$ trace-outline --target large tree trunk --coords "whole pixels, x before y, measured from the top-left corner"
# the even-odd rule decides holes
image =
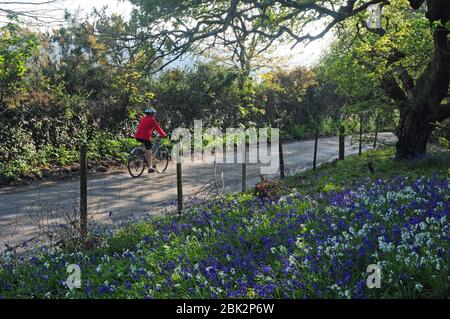
[[[401,64],[395,69],[395,74],[385,73],[381,81],[382,87],[386,94],[397,103],[400,111],[400,120],[397,133],[398,137],[396,159],[410,158],[426,153],[428,142],[436,123],[450,117],[450,104],[442,104],[449,91],[450,75],[450,59],[448,37],[449,31],[443,26],[449,21],[450,5],[450,0],[427,0],[427,11],[426,15],[430,22],[439,21],[442,25],[436,27],[433,34],[434,44],[434,53],[426,68],[416,81],[412,78]],[[390,60],[391,64],[402,60],[405,56],[401,51],[393,51]],[[409,0],[413,9],[419,9],[423,4],[425,0]],[[401,82],[401,87],[397,80]]]
[[[429,138],[433,130],[433,126],[428,118],[428,115],[426,111],[414,111],[406,110],[400,112],[400,121],[397,134],[398,140],[396,147],[397,150],[396,155],[396,159],[403,159],[412,158],[426,153]]]
[[[426,153],[429,138],[435,127],[435,123],[444,120],[450,116],[450,106],[447,104],[441,104],[447,95],[450,81],[450,61],[448,39],[448,31],[443,27],[437,27],[434,33],[434,42],[435,52],[427,67],[419,78],[415,82],[404,68],[400,66],[397,70],[398,79],[402,82],[402,87],[400,87],[393,76],[387,75],[384,77],[383,86],[386,93],[397,102],[400,110],[400,121],[398,129],[398,138],[396,158],[401,159],[409,158]]]

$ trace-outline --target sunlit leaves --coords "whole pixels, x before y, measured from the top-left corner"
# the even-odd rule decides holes
[[[0,29],[0,103],[2,103],[4,98],[8,97],[14,89],[27,70],[27,63],[37,46],[37,40],[35,36],[25,30],[21,30],[17,25],[10,23]]]
[[[402,66],[414,77],[421,73],[426,66],[432,53],[433,45],[430,24],[423,14],[415,12],[410,8],[408,0],[392,0],[389,5],[384,7],[383,14],[383,27],[387,33],[381,36],[367,30],[360,25],[360,19],[365,17],[355,17],[345,22],[345,31],[339,33],[339,38],[332,48],[331,52],[324,60],[321,67],[322,73],[337,84],[339,92],[349,97],[354,101],[367,101],[375,97],[379,97],[380,102],[372,104],[382,105],[388,101],[380,87],[380,81],[385,74],[395,74],[398,67]],[[367,107],[358,102],[353,104]]]

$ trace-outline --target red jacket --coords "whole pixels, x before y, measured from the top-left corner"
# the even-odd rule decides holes
[[[158,132],[160,136],[164,138],[168,136],[167,135],[162,129],[159,124],[154,117],[148,116],[144,116],[140,121],[137,131],[135,134],[135,138],[143,139],[149,142],[155,129]]]

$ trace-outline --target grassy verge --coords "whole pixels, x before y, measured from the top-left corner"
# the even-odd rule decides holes
[[[447,298],[449,286],[450,229],[448,221],[450,194],[447,161],[435,158],[417,162],[413,172],[401,163],[390,163],[391,150],[382,150],[365,155],[376,157],[378,176],[367,177],[363,169],[364,158],[351,158],[335,167],[325,167],[316,173],[308,172],[292,178],[288,181],[295,190],[274,199],[256,198],[249,194],[213,201],[207,205],[191,209],[181,216],[163,217],[154,220],[132,223],[110,234],[104,234],[99,246],[86,250],[69,249],[53,251],[36,248],[28,258],[20,257],[9,254],[2,257],[0,265],[0,296],[10,298],[280,298]],[[73,263],[81,267],[81,288],[70,290],[67,286],[67,267]],[[368,266],[374,264],[381,268],[381,289],[369,289],[366,284]],[[316,180],[323,180],[323,185],[314,185]]]
[[[39,150],[29,149],[20,156],[12,160],[0,163],[0,187],[5,186],[26,184],[45,179],[62,179],[79,175],[79,147],[71,148],[64,145],[55,147],[48,145]],[[120,166],[126,164],[129,152],[135,147],[141,145],[132,138],[125,138],[119,139],[109,134],[102,134],[92,138],[88,144],[88,152],[89,164],[91,171],[106,171],[111,168]]]
[[[285,185],[302,193],[329,192],[331,191],[342,190],[347,187],[351,187],[359,183],[364,182],[369,183],[381,179],[389,180],[399,176],[409,177],[413,179],[423,176],[431,176],[435,174],[442,176],[450,176],[450,152],[436,151],[431,154],[424,157],[409,161],[395,161],[395,148],[383,148],[381,149],[367,151],[360,156],[350,156],[343,161],[328,163],[321,166],[317,171],[310,170],[285,178]],[[368,162],[372,162],[373,172],[369,171]]]

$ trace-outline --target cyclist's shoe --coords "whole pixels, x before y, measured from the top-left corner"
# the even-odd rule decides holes
[[[152,167],[148,169],[148,173],[150,174],[151,173],[155,173],[156,169],[156,165],[153,165]]]

